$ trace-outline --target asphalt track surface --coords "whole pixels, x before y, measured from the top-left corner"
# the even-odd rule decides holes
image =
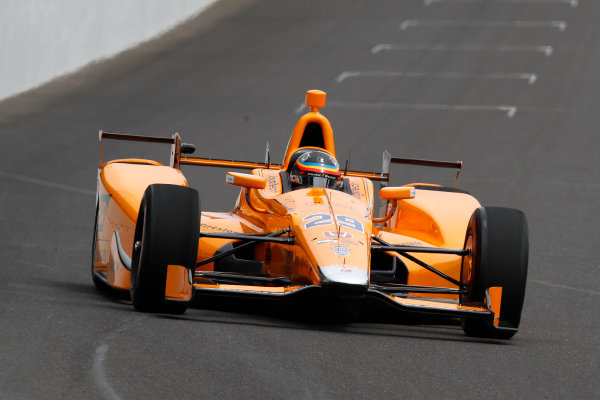
[[[600,312],[599,210],[600,186],[600,80],[598,76],[600,57],[599,1],[524,0],[346,1],[221,1],[207,12],[163,38],[0,104],[0,399],[281,398],[320,399],[385,398],[535,398],[600,398],[600,339],[598,319]],[[524,209],[530,225],[530,268],[521,329],[511,341],[478,340],[464,336],[457,321],[410,320],[367,316],[349,324],[306,318],[256,305],[201,304],[180,317],[135,313],[127,300],[99,294],[93,287],[89,273],[99,129],[141,134],[166,135],[176,131],[198,147],[197,155],[262,161],[267,139],[275,158],[282,156],[306,89],[327,90],[329,104],[323,111],[333,124],[340,163],[350,156],[350,168],[378,170],[383,149],[402,156],[465,161],[460,184],[486,204]],[[184,170],[200,190],[204,210],[228,210],[237,192],[224,184],[224,170]],[[397,168],[392,171],[396,184],[429,177],[452,183],[452,173]],[[116,156],[136,149],[115,146],[105,151]]]

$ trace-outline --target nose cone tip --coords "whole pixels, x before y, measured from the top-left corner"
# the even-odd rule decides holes
[[[329,266],[319,267],[319,269],[323,284],[334,284],[355,285],[364,286],[368,285],[368,270],[358,268],[353,266],[343,265],[331,265]]]

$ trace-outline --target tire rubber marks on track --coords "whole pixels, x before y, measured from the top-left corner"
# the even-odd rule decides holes
[[[423,4],[426,6],[436,3],[448,2],[457,3],[465,3],[486,2],[505,3],[510,4],[510,3],[533,4],[545,5],[556,4],[562,4],[569,5],[572,7],[577,7],[579,4],[579,0],[423,0]]]
[[[375,45],[371,50],[371,54],[376,54],[382,51],[397,51],[416,50],[439,51],[489,51],[512,52],[535,52],[542,53],[547,56],[551,56],[553,52],[553,47],[544,45],[542,46],[529,46],[507,45],[501,45],[495,46],[470,44],[458,45],[432,44],[397,44],[381,43]]]
[[[528,282],[531,282],[542,285],[556,288],[569,290],[592,295],[596,295],[598,296],[600,295],[600,291],[591,290],[587,289],[579,288],[571,286],[560,284],[545,281],[541,281],[532,279],[528,279]]]
[[[386,103],[353,102],[335,101],[328,101],[327,106],[331,108],[360,109],[377,109],[381,110],[390,109],[417,110],[457,111],[477,111],[500,112],[505,113],[508,118],[512,118],[517,113],[517,107],[510,105],[487,106],[481,105],[458,105],[436,104]],[[300,114],[307,107],[302,103],[295,111],[296,114]]]
[[[468,73],[438,72],[401,71],[344,71],[335,78],[336,83],[341,83],[348,79],[362,77],[375,77],[394,78],[398,77],[405,78],[437,78],[460,79],[470,79],[474,78],[485,79],[508,80],[524,80],[533,85],[537,79],[537,75],[532,73],[488,73],[484,74]]]
[[[410,28],[423,27],[497,27],[528,28],[553,28],[563,32],[567,27],[567,23],[564,21],[484,21],[448,20],[427,20],[412,19],[403,21],[398,27],[402,31]]]
[[[105,356],[108,350],[108,345],[101,343],[96,349],[94,356],[92,370],[93,377],[96,383],[101,389],[103,393],[105,398],[112,400],[121,400],[121,398],[115,391],[108,381],[104,369],[104,362]]]
[[[11,179],[34,184],[68,191],[76,192],[82,194],[91,195],[95,195],[95,192],[65,185],[59,183],[51,182],[34,178],[24,176],[0,171],[0,177],[3,177]]]

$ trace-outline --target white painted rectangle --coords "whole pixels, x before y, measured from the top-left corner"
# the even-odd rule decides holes
[[[399,44],[381,43],[375,45],[371,50],[372,55],[384,51],[398,51],[415,50],[438,51],[485,51],[508,52],[536,52],[541,53],[547,56],[551,56],[554,50],[552,46],[544,45],[538,46],[522,45],[489,45],[467,44],[450,45],[442,44]]]

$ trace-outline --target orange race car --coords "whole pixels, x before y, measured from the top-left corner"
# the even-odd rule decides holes
[[[481,206],[477,200],[462,190],[421,183],[389,188],[390,164],[399,163],[451,168],[457,168],[457,184],[462,163],[393,158],[385,151],[382,171],[377,173],[341,170],[335,156],[334,136],[329,122],[318,110],[325,106],[326,94],[316,89],[306,93],[306,104],[311,110],[296,123],[281,165],[271,163],[269,154],[264,163],[196,158],[181,155],[193,153],[195,146],[183,143],[176,133],[171,139],[100,132],[100,162],[97,186],[97,201],[92,258],[92,278],[97,287],[129,291],[136,311],[183,313],[191,303],[194,292],[279,298],[306,294],[351,303],[373,298],[405,311],[460,317],[464,330],[468,335],[509,339],[517,332],[524,298],[528,258],[528,231],[524,213],[513,209]],[[232,212],[200,212],[198,192],[189,187],[179,167],[184,164],[248,169],[249,173],[227,172],[226,183],[242,187]],[[122,159],[102,163],[102,139],[113,139],[167,143],[171,145],[170,166],[143,159]],[[374,210],[377,194],[382,202],[381,215]],[[374,181],[380,186],[378,195],[374,190]]]

